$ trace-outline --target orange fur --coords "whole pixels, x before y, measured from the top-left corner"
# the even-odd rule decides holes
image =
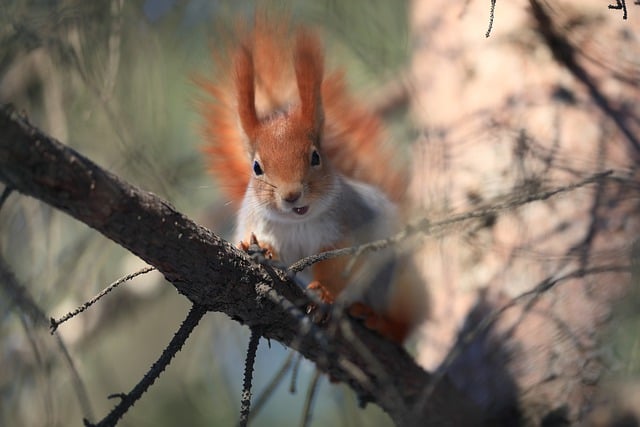
[[[369,329],[376,331],[386,338],[398,343],[402,343],[410,333],[415,325],[415,319],[421,318],[421,313],[411,312],[417,305],[415,299],[409,300],[405,297],[410,295],[405,288],[402,293],[394,293],[387,310],[375,310],[371,307],[360,302],[353,303],[348,311],[351,316],[362,320]],[[339,257],[319,262],[313,265],[313,276],[314,280],[307,289],[317,292],[323,303],[332,304],[337,296],[348,286],[350,277],[345,277],[340,273],[345,271],[350,258],[344,257]],[[415,285],[416,276],[411,278],[414,282],[410,285]],[[356,271],[359,266],[353,267]],[[419,310],[423,311],[424,307]]]
[[[348,284],[348,278],[341,273],[345,271],[350,259],[346,257],[338,257],[315,263],[312,267],[314,283],[312,283],[311,289],[318,289],[321,294],[321,298],[328,303],[333,302],[331,299],[340,294],[345,289]],[[323,252],[329,250],[342,248],[351,246],[350,242],[343,241],[335,247],[323,249]]]
[[[376,331],[390,340],[401,343],[405,340],[415,326],[416,319],[422,319],[429,309],[427,300],[423,292],[416,284],[419,276],[412,261],[406,257],[398,257],[400,265],[394,278],[393,292],[389,295],[386,307],[375,309],[358,301],[349,307],[349,314],[363,321],[368,328]],[[348,285],[354,274],[348,277],[340,273],[345,271],[350,259],[346,257],[339,257],[319,262],[313,265],[313,275],[314,281],[309,285],[309,289],[317,292],[322,301],[330,304],[334,302],[335,296],[340,294]],[[345,240],[335,247],[327,250],[352,246],[352,242]],[[369,268],[361,262],[357,262],[351,271],[357,274],[359,268]]]

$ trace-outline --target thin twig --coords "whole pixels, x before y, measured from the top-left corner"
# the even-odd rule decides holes
[[[239,425],[241,427],[246,427],[249,421],[251,398],[251,392],[254,366],[257,350],[261,336],[261,333],[255,327],[251,329],[251,334],[249,342],[245,364],[242,395],[241,400],[241,407]]]
[[[616,0],[616,5],[608,5],[608,9],[614,9],[618,10],[622,9],[623,11],[623,20],[626,20],[628,15],[627,14],[626,0]]]
[[[614,172],[610,170],[594,174],[580,181],[564,186],[545,191],[528,194],[518,197],[508,199],[503,202],[498,202],[479,209],[452,216],[446,219],[432,223],[426,217],[414,223],[407,225],[404,229],[392,237],[375,241],[357,246],[348,247],[324,252],[303,258],[290,266],[288,272],[297,273],[318,262],[346,255],[360,254],[385,248],[395,244],[417,233],[427,235],[434,234],[458,223],[481,218],[514,208],[536,201],[542,201],[559,194],[565,193],[600,180],[612,174]]]
[[[290,370],[294,359],[294,355],[298,354],[301,359],[301,355],[293,350],[291,350],[282,365],[275,374],[262,391],[253,404],[249,417],[249,421],[253,420],[264,406],[269,398],[273,396],[275,390],[280,384],[289,370]]]
[[[493,27],[494,19],[495,12],[496,0],[491,0],[490,12],[489,19],[489,23],[488,28],[485,34],[486,39],[487,38],[489,37]]]
[[[304,408],[300,425],[303,427],[308,427],[311,421],[313,405],[318,387],[320,376],[321,378],[321,372],[317,369],[316,369],[313,376],[306,395]]]
[[[115,281],[95,296],[74,310],[66,314],[62,317],[60,319],[50,318],[50,332],[53,334],[61,324],[65,322],[88,309],[88,308],[121,284],[130,280],[140,275],[145,274],[155,269],[156,268],[148,266],[138,271],[127,275]]]
[[[115,426],[121,417],[125,414],[156,380],[169,364],[174,356],[180,351],[189,336],[207,311],[205,307],[200,305],[194,304],[191,308],[186,318],[168,345],[163,351],[159,358],[151,367],[141,380],[128,394],[123,393],[112,395],[121,399],[119,403],[113,409],[105,418],[96,424],[92,424],[85,417],[84,424],[88,427],[111,427]]]
[[[300,365],[302,361],[302,355],[300,354],[299,353],[293,366],[291,378],[289,386],[289,391],[291,394],[295,394],[297,390],[297,382]]]

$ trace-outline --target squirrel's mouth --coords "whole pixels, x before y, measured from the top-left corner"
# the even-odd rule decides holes
[[[301,216],[307,213],[309,208],[309,206],[304,206],[302,207],[296,207],[292,208],[292,211],[296,214]]]

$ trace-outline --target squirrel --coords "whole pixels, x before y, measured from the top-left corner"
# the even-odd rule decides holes
[[[283,264],[289,265],[305,257],[325,251],[353,246],[388,237],[398,231],[401,215],[400,208],[409,180],[408,172],[394,163],[395,151],[384,143],[384,133],[381,120],[348,94],[342,71],[325,72],[324,49],[315,30],[303,27],[292,28],[288,20],[273,21],[257,14],[252,28],[244,26],[225,50],[229,57],[214,54],[219,69],[214,80],[198,78],[197,83],[207,96],[199,106],[203,118],[202,133],[206,142],[203,148],[209,170],[238,210],[235,239],[246,251],[254,234],[262,247]],[[318,262],[299,273],[299,277],[328,304],[341,297],[352,315],[363,319],[367,327],[398,343],[402,343],[409,334],[425,317],[426,304],[423,286],[419,283],[409,256],[399,254],[393,248],[362,255],[356,266],[345,273],[350,258],[340,257]]]

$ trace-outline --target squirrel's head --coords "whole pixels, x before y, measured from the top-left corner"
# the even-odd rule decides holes
[[[276,220],[305,220],[325,211],[333,198],[336,177],[327,159],[323,156],[321,144],[324,121],[321,94],[323,75],[323,54],[319,40],[313,34],[299,29],[295,39],[293,58],[299,103],[285,111],[279,112],[261,120],[257,115],[255,103],[255,74],[253,53],[250,47],[242,46],[235,59],[237,100],[240,123],[247,137],[251,161],[250,165],[252,177],[248,189]]]

